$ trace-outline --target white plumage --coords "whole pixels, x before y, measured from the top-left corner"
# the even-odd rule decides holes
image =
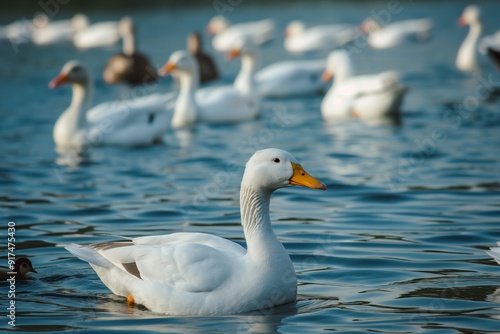
[[[368,120],[375,120],[385,118],[397,118],[399,114],[400,108],[406,89],[399,82],[399,76],[397,72],[393,71],[388,71],[373,75],[353,76],[353,67],[349,55],[343,50],[333,51],[328,57],[325,77],[334,76],[334,82],[326,94],[322,102],[321,107],[322,114],[325,119],[339,119],[353,117]]]
[[[90,107],[92,98],[93,83],[88,69],[78,61],[69,61],[63,68],[60,74],[50,83],[50,87],[54,88],[68,82],[73,85],[73,94],[71,104],[59,117],[54,127],[53,137],[56,144],[62,151],[82,148],[89,145],[93,146],[108,145],[131,146],[139,146],[148,145],[161,140],[168,127],[169,117],[167,110],[170,101],[175,98],[175,94],[156,94],[129,100],[114,101],[101,104],[91,109]]]
[[[247,244],[247,249],[230,241],[216,236],[198,233],[174,233],[169,235],[133,238],[129,241],[104,243],[83,246],[72,244],[65,247],[73,254],[91,265],[105,285],[114,293],[145,306],[154,312],[179,315],[216,315],[240,313],[292,302],[296,300],[297,282],[292,262],[285,249],[273,233],[269,213],[270,194],[277,189],[293,185],[326,190],[326,186],[306,173],[290,153],[276,149],[266,149],[255,153],[247,163],[240,190],[241,221]]]
[[[284,46],[287,51],[291,53],[302,53],[314,51],[330,51],[346,44],[353,40],[356,34],[355,26],[347,24],[320,25],[307,28],[303,22],[297,20],[289,23],[285,31],[285,37]]]
[[[199,83],[198,65],[193,57],[186,51],[178,51],[172,54],[169,60],[159,74],[163,75],[171,73],[179,79],[180,88],[172,120],[172,127],[185,127],[199,122],[218,123],[233,123],[251,120],[258,117],[260,110],[260,97],[256,90],[254,81],[255,61],[255,54],[258,50],[251,40],[246,40],[232,50],[235,56],[240,55],[242,59],[242,66],[233,86],[208,87],[203,89],[198,89]]]
[[[235,43],[240,43],[247,39],[251,39],[256,45],[261,45],[273,40],[275,33],[275,25],[273,20],[269,19],[251,22],[240,23],[232,25],[222,16],[214,16],[207,26],[207,31],[211,34],[215,35],[212,41],[212,45],[214,49],[220,52],[227,52],[233,47]]]
[[[368,34],[368,43],[373,48],[382,49],[394,47],[408,41],[424,41],[428,39],[430,35],[430,31],[433,25],[432,20],[427,18],[421,19],[404,20],[391,23],[385,26],[381,26],[376,20],[370,18],[364,21],[361,26],[362,31]]]

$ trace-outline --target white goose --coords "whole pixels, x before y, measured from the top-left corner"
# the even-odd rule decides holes
[[[174,233],[169,235],[138,237],[129,241],[101,243],[84,246],[73,244],[65,246],[73,255],[89,263],[103,282],[113,293],[127,298],[129,303],[133,302],[144,305],[153,312],[175,315],[219,315],[241,313],[296,301],[297,282],[293,264],[286,250],[273,232],[269,212],[271,194],[277,189],[293,185],[326,190],[326,185],[307,174],[291,153],[277,149],[267,149],[256,152],[247,163],[241,184],[240,195],[241,221],[247,245],[247,249],[231,241],[213,235],[198,233]]]
[[[88,146],[112,145],[125,146],[140,146],[152,144],[161,140],[168,127],[169,117],[165,107],[174,96],[157,94],[131,100],[103,103],[89,110],[92,98],[93,84],[89,71],[84,65],[77,61],[70,61],[64,65],[60,74],[49,83],[49,87],[54,88],[66,83],[73,84],[73,94],[71,104],[61,115],[56,122],[53,133],[54,140],[58,148],[64,151],[84,148]]]
[[[88,20],[86,16],[82,14],[75,14],[71,19],[65,20],[61,20],[53,22],[49,22],[44,26],[33,31],[33,43],[37,45],[46,45],[58,43],[63,42],[68,42],[72,41],[73,37],[76,32],[85,28],[88,26]]]
[[[128,24],[127,20],[131,19],[125,16],[121,21],[110,21],[95,23],[88,26],[87,27],[76,32],[73,38],[73,43],[76,48],[81,49],[86,49],[112,46],[118,43],[121,37],[120,30],[120,24]]]
[[[285,35],[284,46],[287,51],[291,53],[301,53],[313,51],[330,51],[336,48],[340,47],[353,40],[356,34],[355,26],[347,24],[320,25],[307,28],[305,24],[301,21],[296,20],[289,23],[285,30]]]
[[[212,41],[212,45],[214,49],[220,52],[227,52],[233,47],[234,43],[237,43],[249,38],[257,45],[261,45],[266,43],[273,39],[275,34],[275,25],[273,20],[269,19],[251,22],[248,22],[231,25],[225,17],[221,16],[216,16],[211,19],[206,28],[207,32],[212,35],[215,35]]]
[[[193,56],[186,51],[178,51],[173,53],[164,67],[159,71],[159,75],[165,75],[170,73],[179,79],[180,88],[172,120],[172,127],[182,127],[192,125],[198,122],[217,123],[233,123],[251,120],[258,117],[260,109],[260,97],[256,91],[254,80],[255,60],[257,49],[251,41],[244,41],[242,47],[233,49],[230,54],[232,57],[241,56],[242,66],[233,86],[209,87],[199,90],[199,71],[198,66]]]
[[[379,22],[372,18],[367,18],[361,25],[361,31],[368,34],[368,43],[372,48],[381,49],[390,48],[401,44],[407,41],[423,41],[428,39],[433,24],[432,20],[427,18],[421,19],[404,20],[391,23],[385,26],[381,26]]]
[[[351,60],[346,51],[342,50],[338,50],[330,53],[324,75],[324,79],[329,80],[332,76],[336,76],[334,82],[326,94],[321,104],[321,112],[325,120],[348,118],[352,116],[358,118],[366,120],[374,120],[386,118],[398,119],[399,115],[399,110],[405,93],[407,89],[399,84],[399,75],[394,71],[388,71],[373,75],[353,76],[353,68]]]
[[[486,251],[487,254],[494,258],[497,263],[500,264],[500,247],[500,242],[497,242],[497,246],[499,246],[499,247],[493,247],[488,251]]]
[[[469,31],[466,37],[462,43],[459,49],[456,60],[456,65],[459,70],[466,71],[474,71],[479,69],[479,64],[477,58],[479,40],[483,29],[481,19],[481,13],[479,7],[475,5],[470,5],[465,8],[463,13],[458,20],[458,24],[464,26],[469,24]]]
[[[262,69],[256,73],[255,78],[256,86],[259,93],[262,97],[284,97],[302,95],[318,94],[326,90],[326,83],[322,80],[321,75],[325,67],[326,59],[319,59],[317,60],[305,60],[285,61],[272,64]]]

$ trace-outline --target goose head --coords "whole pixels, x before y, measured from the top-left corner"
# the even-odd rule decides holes
[[[382,25],[376,20],[371,17],[369,17],[362,22],[360,26],[360,30],[365,34],[369,34],[380,30],[382,29]]]
[[[470,25],[481,22],[481,13],[480,8],[476,5],[468,5],[464,10],[461,16],[459,17],[458,22],[459,25],[462,26]]]
[[[254,57],[257,55],[258,51],[258,47],[254,41],[253,40],[253,39],[248,37],[237,41],[233,44],[230,50],[226,56],[227,59],[229,60],[246,55],[248,55]]]
[[[88,26],[89,24],[89,22],[87,16],[83,14],[76,14],[72,17],[71,22],[71,26],[73,30],[77,31],[82,29]]]
[[[187,73],[193,75],[197,68],[197,64],[193,56],[187,51],[183,50],[180,50],[173,53],[170,57],[166,64],[158,70],[158,75],[165,76],[171,74],[177,76],[182,73]]]
[[[201,36],[198,32],[194,32],[190,34],[189,34],[187,38],[187,48],[190,53],[194,55],[202,52],[202,41]]]
[[[294,21],[289,22],[284,31],[285,37],[289,37],[296,36],[301,34],[306,30],[306,26],[302,21],[298,20],[294,20]]]
[[[242,182],[242,185],[251,187],[255,189],[264,189],[269,191],[273,191],[277,189],[292,186],[299,186],[317,189],[326,190],[327,188],[325,184],[311,176],[307,173],[291,153],[279,149],[271,148],[258,151],[247,162]]]
[[[25,275],[31,272],[37,273],[38,272],[34,269],[32,264],[30,260],[26,257],[20,257],[16,259],[15,264],[15,270],[18,274],[19,275]]]
[[[71,83],[84,85],[84,86],[88,84],[90,80],[90,73],[88,69],[79,61],[74,60],[66,63],[63,67],[59,75],[49,82],[49,87],[53,89],[62,85],[65,84]]]
[[[218,15],[218,16],[213,17],[209,22],[206,28],[206,30],[209,35],[214,35],[220,33],[225,30],[229,27],[229,23],[227,19],[223,16],[222,15]]]
[[[345,50],[335,50],[330,53],[327,59],[326,68],[322,76],[323,81],[327,82],[332,79],[332,77],[336,76],[345,75],[349,75],[349,73],[342,73],[342,71],[350,71],[351,63],[350,58],[348,54]]]

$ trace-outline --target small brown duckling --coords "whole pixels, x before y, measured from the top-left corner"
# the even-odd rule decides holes
[[[152,66],[147,56],[136,51],[136,44],[135,27],[131,18],[125,17],[119,22],[119,31],[122,37],[123,43],[123,52],[113,55],[110,59],[103,73],[104,81],[109,84],[117,84],[124,83],[133,86],[156,83],[158,79],[155,67]]]
[[[219,75],[217,68],[214,61],[209,55],[204,53],[202,47],[202,41],[201,36],[198,32],[194,32],[189,34],[187,40],[187,46],[188,50],[195,58],[199,66],[200,79],[200,83],[205,83],[217,79]]]
[[[29,277],[28,273],[31,272],[37,273],[32,264],[30,260],[26,257],[20,257],[15,260],[14,270],[4,269],[0,269],[0,281],[4,281],[13,277],[16,279],[25,279]],[[14,272],[17,274],[12,274]]]

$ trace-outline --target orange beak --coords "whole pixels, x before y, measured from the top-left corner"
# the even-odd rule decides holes
[[[210,25],[207,25],[205,29],[208,35],[213,35],[215,34],[213,30]]]
[[[459,17],[457,21],[457,24],[460,26],[466,26],[467,24],[465,19],[463,15]]]
[[[53,89],[60,86],[61,85],[68,82],[68,77],[67,73],[61,73],[49,82],[49,88]]]
[[[158,70],[158,75],[163,76],[165,76],[169,74],[174,70],[176,69],[176,67],[175,63],[170,62],[166,62],[168,63],[162,67]]]
[[[241,50],[239,49],[234,49],[230,51],[226,54],[226,60],[231,60],[241,55]]]
[[[300,164],[296,164],[291,162],[294,174],[289,180],[291,185],[306,187],[314,189],[327,190],[326,185],[320,181],[316,179],[307,173]]]
[[[324,82],[328,82],[332,79],[333,75],[329,71],[325,70],[322,75],[322,81]]]

